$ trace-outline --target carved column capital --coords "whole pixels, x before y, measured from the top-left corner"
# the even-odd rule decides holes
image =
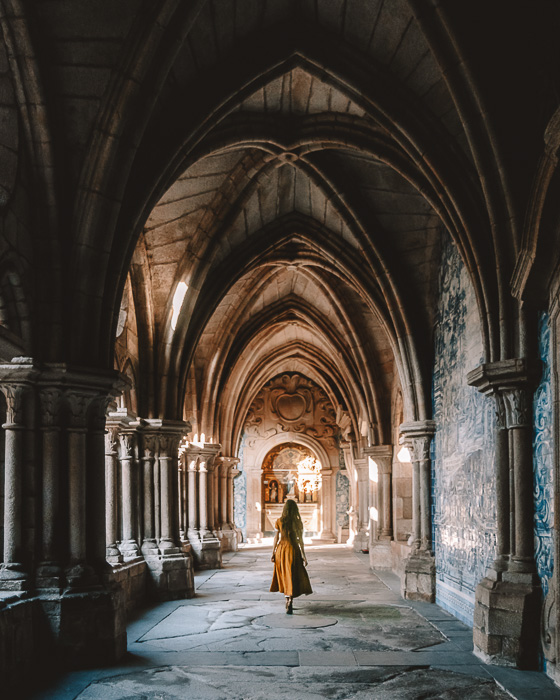
[[[377,445],[364,448],[363,453],[374,460],[378,467],[379,473],[389,473],[392,471],[393,451],[393,445]]]
[[[142,440],[143,460],[154,460],[157,446],[157,442],[155,434],[143,433],[142,436]]]
[[[506,424],[508,429],[531,426],[531,404],[529,398],[527,389],[523,387],[505,389],[502,394],[505,411]]]
[[[40,389],[39,393],[41,410],[41,422],[43,427],[48,428],[58,427],[60,420],[60,413],[62,394],[62,390],[58,387],[45,387]]]
[[[136,437],[136,433],[131,431],[119,433],[119,438],[121,451],[120,452],[120,460],[126,460],[133,459],[134,455],[134,450]]]
[[[119,434],[117,428],[111,427],[106,431],[105,436],[105,452],[106,456],[116,456],[118,452]]]
[[[95,396],[90,393],[78,390],[67,390],[64,395],[69,409],[69,420],[71,428],[82,429],[86,427],[87,417],[87,413],[90,405]]]
[[[21,425],[23,421],[23,400],[25,392],[28,387],[24,384],[14,383],[7,383],[0,385],[0,389],[5,396],[7,413],[6,420],[6,425]]]

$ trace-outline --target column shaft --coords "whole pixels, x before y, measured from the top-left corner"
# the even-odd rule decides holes
[[[205,462],[199,462],[199,530],[201,539],[209,534],[208,529],[207,500],[207,478],[208,474]]]
[[[20,566],[22,558],[22,486],[21,479],[23,464],[23,441],[24,433],[22,425],[7,424],[3,426],[5,430],[4,518],[4,567]]]
[[[69,483],[69,553],[71,563],[77,563],[84,562],[86,558],[86,485],[85,474],[86,452],[86,430],[73,428],[69,430],[68,441]]]
[[[188,470],[188,532],[189,540],[194,538],[198,524],[197,513],[197,496],[196,481],[197,475],[196,464],[196,460],[192,459],[189,459]]]

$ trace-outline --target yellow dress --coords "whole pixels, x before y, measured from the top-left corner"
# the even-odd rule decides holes
[[[307,572],[304,566],[300,547],[297,541],[292,541],[290,534],[284,531],[281,519],[278,519],[275,526],[280,532],[281,537],[275,552],[274,571],[270,592],[281,592],[288,596],[296,597],[313,593]]]

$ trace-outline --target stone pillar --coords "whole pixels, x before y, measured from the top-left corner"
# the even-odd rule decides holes
[[[337,540],[333,530],[335,503],[335,496],[333,492],[333,470],[327,467],[322,469],[321,474],[321,489],[320,494],[322,509],[322,530],[319,542],[333,543]]]
[[[512,359],[481,365],[468,374],[468,383],[496,401],[498,423],[495,462],[497,510],[496,560],[476,588],[473,637],[475,654],[487,662],[524,668],[537,668],[541,594],[534,558],[533,529],[533,502],[531,426],[531,379],[526,359]]]
[[[369,522],[369,509],[370,505],[369,500],[370,492],[369,483],[369,467],[367,457],[366,458],[354,459],[354,464],[358,477],[357,488],[358,486],[358,512],[357,535],[353,544],[355,551],[360,551],[367,552],[369,547],[369,538],[368,534]]]
[[[405,564],[403,581],[401,581],[403,596],[408,599],[435,602],[435,565],[431,537],[431,472],[430,449],[431,440],[435,432],[435,422],[430,420],[403,423],[400,427],[401,438],[412,447],[413,485],[413,516],[412,551]]]
[[[237,534],[234,523],[233,508],[233,482],[235,465],[240,461],[236,458],[221,456],[219,470],[220,486],[220,515],[222,538],[222,551],[237,551]]]
[[[87,453],[86,446],[87,424],[87,411],[94,396],[90,391],[73,390],[66,393],[66,397],[70,413],[67,433],[68,449],[68,490],[69,498],[68,519],[69,547],[69,565],[66,570],[66,579],[70,588],[87,588],[99,582],[92,569],[87,563],[86,526],[86,469]]]
[[[0,568],[0,588],[7,590],[25,590],[28,585],[28,577],[23,565],[22,530],[22,487],[24,430],[23,419],[23,401],[25,389],[25,385],[19,384],[5,384],[0,387],[6,399],[7,407],[7,416],[6,423],[2,426],[5,431],[4,511],[4,535],[3,562]]]
[[[178,481],[179,443],[190,427],[187,423],[157,419],[144,420],[142,431],[144,451],[143,471],[144,493],[144,532],[143,551],[150,574],[150,585],[152,596],[159,600],[171,600],[194,596],[193,560],[191,553],[180,549],[178,541],[179,529],[178,492],[177,485]]]
[[[136,441],[136,433],[132,430],[128,430],[119,434],[120,446],[120,454],[122,497],[122,538],[120,549],[125,561],[132,561],[137,559],[140,552],[135,530],[136,520],[137,494],[135,473],[136,469],[135,451]]]
[[[198,491],[199,501],[199,537],[202,540],[211,536],[208,525],[208,479],[207,458],[201,458],[198,463],[198,469],[199,479],[198,483],[199,487]]]
[[[187,532],[188,528],[187,523],[187,500],[186,467],[186,455],[181,451],[179,460],[178,479],[178,487],[179,521],[179,536],[181,545],[188,544],[188,537]]]
[[[60,530],[60,497],[59,493],[60,485],[60,410],[62,391],[57,387],[41,388],[40,394],[42,425],[41,429],[43,450],[42,461],[42,526],[41,563],[37,572],[36,583],[38,588],[60,589],[62,585],[62,568],[60,562],[60,549],[57,540]]]
[[[154,488],[154,471],[156,440],[154,435],[150,434],[142,433],[142,485],[143,497],[142,501],[143,505],[143,526],[141,550],[144,557],[157,555],[159,552],[157,545],[155,529]]]
[[[377,508],[378,516],[376,532],[370,541],[370,567],[381,569],[392,569],[392,552],[391,548],[392,532],[392,524],[391,507],[392,501],[391,480],[393,445],[381,445],[364,448],[364,454],[374,461],[377,468],[377,505],[372,499],[372,504]]]
[[[112,571],[106,559],[106,466],[105,431],[108,405],[110,400],[108,396],[102,395],[93,399],[89,413],[89,427],[86,444],[87,452],[86,479],[87,504],[86,513],[86,537],[87,559],[93,566],[95,571],[102,576]]]
[[[191,544],[198,536],[198,501],[197,486],[198,458],[190,450],[186,452],[187,462],[187,479],[188,485],[187,489],[188,497],[188,537]]]
[[[159,543],[159,549],[162,554],[177,554],[179,551],[178,545],[174,538],[173,512],[174,508],[173,497],[174,492],[173,485],[173,479],[176,479],[176,469],[173,468],[176,461],[175,456],[178,447],[176,439],[170,436],[164,434],[159,436],[159,454],[158,458],[160,478],[160,511],[161,533]]]
[[[213,460],[212,469],[213,488],[212,489],[212,505],[214,526],[213,529],[216,536],[221,540],[222,536],[222,523],[220,519],[220,480],[219,465],[217,460]]]
[[[112,564],[119,564],[123,562],[123,557],[117,545],[117,520],[119,515],[117,483],[118,432],[116,428],[110,428],[105,435],[105,473],[106,495],[105,525],[106,537],[106,557],[108,562]]]
[[[59,388],[67,410],[63,413],[65,432],[59,435],[67,440],[65,446],[50,434],[52,425],[43,425],[43,484],[59,484],[58,496],[44,501],[46,512],[55,512],[59,509],[65,520],[54,531],[57,559],[64,568],[66,587],[62,593],[52,591],[39,597],[37,604],[42,607],[42,622],[48,630],[50,652],[68,666],[112,663],[126,652],[126,635],[125,602],[122,592],[111,577],[106,577],[105,469],[107,465],[103,429],[107,401],[124,383],[120,375],[112,371],[76,369],[63,364],[46,365],[38,379],[44,408],[49,401],[59,399],[58,389],[54,396],[46,396],[53,386]],[[49,552],[47,546],[51,536],[48,527],[44,534],[43,553]],[[41,582],[48,582],[46,575]]]
[[[195,450],[198,457],[198,529],[197,536],[191,539],[191,545],[193,549],[193,553],[197,567],[201,569],[220,568],[222,564],[220,541],[212,529],[214,522],[214,502],[213,498],[214,474],[213,462],[221,448],[220,444],[206,443],[202,446],[193,444],[188,450],[189,457]]]

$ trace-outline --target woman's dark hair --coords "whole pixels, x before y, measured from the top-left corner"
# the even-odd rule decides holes
[[[282,513],[281,520],[284,526],[283,530],[291,535],[300,536],[303,534],[303,524],[297,503],[292,499],[288,499],[285,503]]]

